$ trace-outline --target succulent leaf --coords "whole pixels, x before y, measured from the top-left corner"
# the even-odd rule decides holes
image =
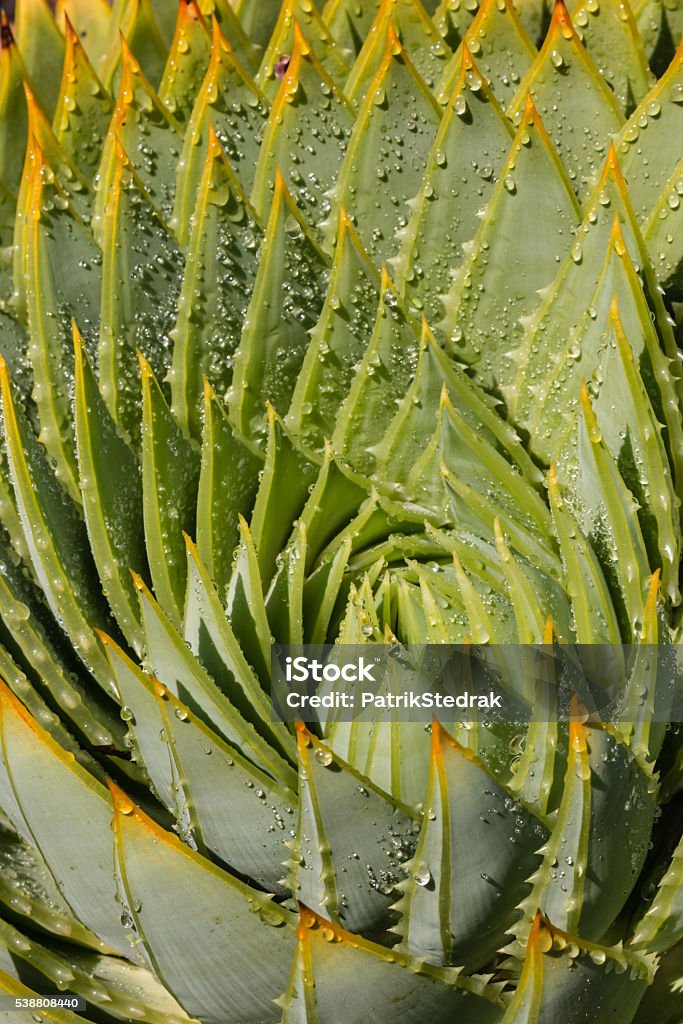
[[[444,301],[446,315],[438,326],[446,337],[449,351],[472,366],[479,382],[490,390],[496,386],[504,392],[514,377],[516,348],[521,337],[521,325],[515,333],[515,325],[535,307],[538,292],[550,283],[553,267],[547,256],[552,254],[556,263],[561,261],[571,243],[571,232],[578,222],[579,210],[568,179],[530,97],[519,127],[474,239]],[[512,251],[517,249],[520,236],[525,238],[524,262],[517,264],[511,259]],[[530,220],[538,217],[539,228],[532,233],[527,230]]]
[[[80,36],[65,13],[66,50],[60,90],[53,121],[54,131],[66,155],[92,181],[100,163],[103,142],[113,109],[113,102],[107,91],[100,82],[81,41],[83,35],[87,43],[90,28],[80,28]],[[76,25],[84,25],[79,18]]]
[[[484,0],[464,35],[461,47],[462,58],[467,51],[473,56],[481,72],[486,78],[500,104],[504,106],[511,100],[519,84],[537,55],[537,51],[520,20],[515,6],[508,0]],[[459,73],[459,54],[457,50],[441,78],[436,91],[437,98],[441,103],[446,103]]]
[[[186,123],[192,111],[197,92],[207,71],[211,47],[211,36],[209,28],[196,1],[179,3],[176,26],[164,73],[160,83],[158,92],[159,98],[180,124]]]
[[[196,532],[198,551],[220,593],[224,591],[230,575],[233,554],[239,539],[239,517],[249,517],[258,486],[258,472],[262,461],[236,437],[228,417],[207,381],[204,383],[204,410],[201,459],[197,499]]]
[[[542,48],[531,67],[522,80],[507,112],[514,117],[521,115],[529,92],[548,131],[553,139],[577,195],[581,198],[585,196],[598,172],[607,148],[606,140],[623,126],[623,118],[616,99],[578,37],[563,0],[556,0],[552,20]],[[574,135],[573,124],[581,125],[581,133]]]
[[[536,853],[548,835],[541,823],[507,795],[504,789],[486,773],[478,758],[451,738],[437,722],[433,723],[430,779],[422,828],[407,882],[403,884],[405,906],[402,924],[402,949],[433,963],[463,965],[475,970],[489,961],[492,952],[499,947],[527,888],[526,880],[540,861]],[[464,837],[475,827],[488,833],[483,849],[468,848]]]
[[[420,190],[413,203],[411,216],[405,228],[400,230],[401,249],[393,261],[397,283],[409,305],[418,308],[435,328],[443,317],[443,296],[449,291],[451,275],[464,259],[464,247],[476,233],[478,225],[477,213],[490,194],[498,172],[511,143],[511,129],[489,87],[476,66],[467,48],[463,46],[461,68],[448,101],[427,162]]]
[[[512,929],[516,937],[512,949],[519,948],[520,938],[529,933],[535,908],[540,905],[557,926],[595,942],[602,940],[628,896],[645,858],[656,796],[656,785],[649,770],[609,728],[588,728],[577,720],[570,722],[568,753],[562,799],[548,841],[542,849],[543,862],[531,879],[534,887],[522,903],[523,917]],[[617,826],[620,804],[614,797],[604,797],[610,782],[618,786],[628,803],[631,821],[627,836],[621,834]],[[596,913],[598,900],[602,906]]]
[[[292,785],[294,773],[285,761],[241,714],[234,704],[192,654],[140,578],[136,576],[135,581],[138,590],[147,647],[147,662],[152,673],[171,693],[183,701],[196,715],[214,726],[227,742],[233,744],[251,757],[254,763],[277,779]],[[263,722],[263,731],[268,731],[268,724]],[[258,710],[253,710],[252,716],[258,718]]]
[[[379,291],[379,276],[370,261],[347,214],[341,209],[335,250],[326,297],[318,322],[310,332],[310,339],[293,393],[286,422],[298,437],[304,448],[313,452],[322,452],[325,441],[333,435],[342,398],[348,393],[357,364],[363,356],[366,339],[371,332],[375,321]]]
[[[70,37],[74,33],[93,67],[99,67],[103,56],[110,45],[113,34],[113,24],[115,17],[109,4],[104,0],[58,0],[55,4],[55,18],[58,26],[64,34],[66,39],[65,63],[69,61],[69,47],[74,45]]]
[[[170,335],[175,317],[183,263],[182,255],[120,143],[117,143],[116,165],[108,196],[103,228],[102,261],[103,299],[98,353],[101,392],[113,417],[127,438],[138,444],[140,436],[140,387],[135,365],[137,351],[141,351],[157,375],[163,376],[171,366]],[[144,232],[146,244],[143,250],[138,244],[139,232]]]
[[[223,871],[156,824],[121,791],[112,786],[117,869],[133,921],[144,948],[161,978],[175,994],[187,1012],[208,1022],[241,1024],[271,1017],[271,1001],[283,991],[291,962],[293,915],[261,893]],[[220,928],[208,932],[195,924],[208,913]],[[229,975],[210,970],[215,958],[233,965]],[[252,966],[257,960],[261,962],[259,984],[255,989],[250,980]]]
[[[592,0],[581,0],[572,10],[572,22],[582,42],[612,89],[624,114],[628,117],[653,85],[653,76],[648,66],[643,40],[639,32],[631,6],[620,5],[617,0],[604,0],[596,7]]]
[[[637,503],[622,478],[616,463],[606,446],[584,382],[581,394],[582,414],[579,421],[578,464],[576,483],[576,501],[578,522],[597,554],[609,583],[615,603],[623,612],[622,634],[632,639],[643,618],[646,582],[650,575],[650,568],[637,515]],[[617,564],[612,553],[617,548],[622,552]]]
[[[21,52],[28,77],[45,110],[51,115],[54,110],[58,94],[65,49],[64,39],[56,24],[46,0],[18,0],[15,13],[14,27],[18,46]]]
[[[617,144],[622,169],[629,181],[633,205],[639,218],[645,217],[660,195],[679,158],[674,150],[666,144],[666,140],[680,130],[680,125],[683,120],[683,45],[678,50],[666,71],[643,99],[621,130]],[[648,166],[652,165],[647,177],[633,173],[636,159],[641,157],[638,148],[648,161]]]
[[[35,438],[24,413],[15,403],[6,367],[0,364],[5,441],[14,492],[34,570],[53,615],[69,637],[77,654],[105,690],[115,697],[106,660],[92,632],[93,627],[110,630],[114,628],[107,609],[103,607],[98,591],[99,583],[80,510],[57,479],[43,447]]]
[[[297,934],[297,948],[288,989],[283,999],[283,1024],[333,1020],[341,999],[345,1000],[349,1024],[360,1024],[370,1013],[380,1020],[389,1014],[402,1024],[415,1024],[427,1014],[434,1022],[445,1022],[452,1019],[453,1011],[465,1013],[472,1024],[494,1024],[502,1019],[502,1009],[497,991],[488,987],[479,979],[461,977],[457,972],[423,966],[408,956],[363,940],[320,918],[312,911],[302,907]]]
[[[402,862],[411,855],[415,845],[415,820],[408,808],[395,806],[387,795],[368,783],[365,777],[344,763],[301,725],[298,730],[300,789],[298,840],[293,853],[295,890],[299,902],[314,908],[319,915],[356,933],[371,932],[385,924],[388,910],[400,879]],[[352,807],[355,826],[352,834],[346,826],[346,817]],[[343,791],[345,795],[341,802],[338,794]]]
[[[41,1019],[59,1024],[118,1019],[177,1024],[357,1024],[375,1021],[545,1024],[610,1019],[639,1024],[677,1020],[681,978],[681,795],[683,771],[680,713],[682,416],[680,198],[681,15],[669,0],[577,0],[571,17],[562,1],[455,0],[17,0],[14,26],[0,13],[0,354],[0,996],[39,1002],[46,992],[86,999],[83,1016],[40,1005]],[[285,646],[311,643],[335,663],[351,644],[374,663],[377,644],[389,659],[377,686],[385,712],[353,718],[341,707],[324,708],[312,729],[278,719],[269,693]],[[462,687],[471,692],[483,657],[513,709],[492,721],[480,707],[427,724],[402,705],[411,664],[425,693],[432,685],[412,645],[463,650]]]
[[[38,725],[4,685],[0,684],[0,723],[3,758],[20,818],[13,822],[40,850],[49,868],[62,882],[61,892],[76,916],[110,947],[132,959],[137,960],[115,904],[111,842],[108,835],[111,816],[111,801],[106,787],[85,770]],[[78,807],[83,825],[76,838],[72,830],[55,827],[56,822],[67,820],[73,807]],[[38,801],[34,789],[38,778],[40,782]],[[102,893],[110,894],[109,899],[101,899]]]
[[[539,911],[529,937],[523,973],[516,993],[503,1019],[505,1024],[529,1024],[533,1021],[548,1024],[559,1017],[574,1024],[581,1020],[586,993],[590,992],[591,1003],[600,1014],[613,1015],[626,1022],[632,1021],[636,1006],[652,975],[652,967],[649,962],[615,949],[584,942],[550,924]]]
[[[262,134],[269,107],[268,102],[238,60],[231,46],[222,33],[218,21],[214,19],[210,58],[206,74],[196,97],[185,135],[177,174],[175,200],[171,224],[181,243],[186,243],[190,229],[190,219],[195,209],[201,180],[209,160],[207,150],[214,131],[222,145],[245,193],[250,193]]]
[[[112,88],[120,75],[123,80],[126,61],[133,57],[150,82],[155,86],[160,82],[167,58],[167,46],[155,14],[155,6],[163,10],[165,19],[164,27],[170,42],[175,18],[173,7],[154,0],[120,0],[116,10],[112,12],[113,32],[107,52],[103,55],[98,69],[101,79],[108,88]]]
[[[171,619],[177,624],[181,622],[186,592],[186,565],[183,533],[194,526],[200,468],[200,455],[186,437],[170,411],[160,386],[146,360],[140,355],[142,386],[142,448],[141,467],[145,541],[151,577],[158,600]],[[178,459],[183,469],[178,470]]]
[[[141,181],[153,204],[163,218],[167,220],[173,208],[175,179],[173,174],[180,151],[180,127],[166,106],[159,98],[129,46],[121,39],[122,72],[116,102],[104,146],[97,182],[97,195],[93,224],[95,235],[104,248],[106,222],[112,194],[117,189],[123,152]]]
[[[284,0],[280,7],[279,16],[262,59],[255,82],[272,103],[279,87],[278,74],[281,59],[290,57],[293,49],[295,25],[298,25],[320,63],[341,91],[348,74],[349,66],[345,53],[336,41],[313,3],[306,0]]]
[[[335,195],[338,204],[354,213],[353,222],[370,256],[375,260],[393,255],[395,248],[394,232],[398,217],[408,217],[408,203],[418,191],[424,167],[441,115],[441,111],[397,36],[390,22],[382,41],[382,57],[373,78],[362,93],[363,98],[340,172]],[[391,152],[384,156],[386,135],[392,138]],[[354,94],[347,87],[347,94],[353,102]],[[381,193],[376,192],[377,182],[381,182]],[[330,232],[337,224],[330,221]]]
[[[143,493],[140,484],[140,468],[138,460],[127,444],[122,440],[101,395],[78,329],[74,322],[75,374],[74,414],[83,512],[94,559],[108,602],[123,634],[139,655],[143,646],[137,597],[129,571],[130,566],[144,567],[146,562],[141,526],[143,517]]]
[[[231,419],[243,437],[258,445],[263,444],[267,434],[267,418],[264,414],[264,399],[284,414],[289,405],[307,346],[308,333],[321,313],[329,264],[327,258],[313,238],[279,170],[276,174],[273,200],[265,233],[260,262],[234,362],[229,404]]]
[[[277,171],[290,183],[293,197],[310,223],[317,225],[329,214],[330,202],[327,196],[334,186],[353,125],[353,113],[345,97],[319,62],[295,20],[291,55],[277,93],[273,98],[269,118],[264,131],[251,199],[259,215],[265,218],[272,203]]]

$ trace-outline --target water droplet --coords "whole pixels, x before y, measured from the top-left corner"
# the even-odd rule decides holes
[[[126,797],[121,795],[118,802],[118,809],[120,813],[126,816],[132,815],[134,811],[134,806],[133,802]]]
[[[415,868],[412,876],[417,885],[423,887],[428,885],[431,879],[431,873],[429,868],[426,864],[422,863]]]

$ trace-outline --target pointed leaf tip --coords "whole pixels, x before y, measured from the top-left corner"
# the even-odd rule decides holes
[[[588,749],[586,732],[583,723],[587,721],[589,716],[587,709],[576,692],[573,692],[570,700],[570,719],[569,726],[571,747],[576,753],[581,754],[586,753]]]
[[[298,20],[294,17],[293,22],[293,38],[291,59],[285,77],[287,77],[291,74],[292,66],[299,57],[310,53],[311,49],[306,39]]]
[[[353,225],[351,217],[343,205],[341,205],[339,211],[339,215],[340,231],[343,226],[344,230],[353,229]]]
[[[540,932],[543,925],[543,914],[539,907],[536,911],[534,915],[528,939],[528,948],[532,950],[538,947]]]
[[[9,49],[15,44],[14,35],[6,12],[3,7],[0,11],[0,49]]]
[[[555,26],[560,29],[565,38],[570,39],[576,35],[572,21],[568,10],[563,0],[556,0],[553,12],[551,23],[550,30]]]
[[[587,387],[585,376],[581,381],[580,396],[582,405],[590,405],[590,399]]]
[[[611,299],[609,315],[610,323],[617,330],[617,325],[621,326],[621,319],[619,309],[618,296],[616,291]]]
[[[476,761],[476,755],[470,750],[462,745],[442,724],[435,716],[432,720],[431,745],[431,756],[434,758],[442,758],[444,747],[449,747],[470,761]]]
[[[545,625],[542,642],[544,646],[552,646],[554,641],[554,621],[552,615],[548,615]]]
[[[152,367],[140,349],[137,349],[137,356],[140,370],[143,382],[147,382],[152,378],[153,374]]]
[[[388,59],[392,56],[397,56],[403,52],[403,47],[393,24],[390,20],[387,27],[387,37],[385,59]]]
[[[521,124],[530,124],[540,125],[542,124],[541,119],[534,102],[531,91],[529,91],[526,97],[525,108]]]
[[[84,340],[77,323],[75,317],[71,317],[72,338],[75,351],[78,352],[82,351],[84,347]]]
[[[68,11],[64,10],[64,32],[66,41],[70,48],[75,48],[80,42],[79,37],[69,17]]]
[[[134,570],[131,567],[129,570],[135,588],[138,593],[143,594],[147,592],[147,588],[141,576]]]
[[[136,805],[127,795],[110,777],[106,777],[106,781],[112,801],[115,817],[122,814],[127,816],[133,814],[136,809]]]
[[[39,104],[31,87],[25,79],[22,82],[28,110],[29,124],[29,132],[33,132],[33,126],[35,123],[35,118],[39,116],[41,112]]]
[[[131,48],[122,30],[119,28],[119,39],[121,51],[122,76],[121,89],[123,89],[123,79],[126,74],[136,74],[140,72],[141,68],[139,63],[135,57]]]
[[[295,725],[297,745],[300,755],[310,746],[311,734],[306,725],[303,721],[298,720],[293,724]]]
[[[527,948],[534,960],[540,957],[543,953],[547,953],[552,947],[553,941],[553,932],[551,924],[539,908],[534,916],[528,940]]]
[[[433,715],[431,725],[431,748],[430,752],[432,759],[440,759],[442,756],[442,751],[444,740],[448,735],[439,720]]]
[[[382,261],[380,283],[381,294],[388,290],[396,292],[396,289],[386,264]]]

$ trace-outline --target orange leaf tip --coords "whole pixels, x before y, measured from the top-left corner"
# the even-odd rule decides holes
[[[292,56],[289,67],[290,70],[296,58],[307,55],[312,51],[306,39],[302,29],[296,18],[293,19],[293,33]]]
[[[153,377],[153,372],[150,364],[140,349],[137,349],[137,356],[140,370],[143,382],[147,382]]]
[[[133,814],[136,810],[136,805],[121,788],[116,785],[111,778],[107,777],[107,783],[114,808],[115,814],[129,816]]]
[[[548,646],[552,646],[554,641],[554,623],[552,615],[549,615],[545,624],[542,644]]]
[[[0,38],[1,48],[4,50],[9,50],[15,43],[13,32],[6,12],[3,7],[0,11]]]
[[[133,582],[135,588],[138,593],[144,593],[147,589],[143,579],[135,570],[129,569],[130,574],[132,578]]]
[[[400,40],[392,22],[390,20],[387,27],[387,40],[385,57],[388,58],[399,55],[404,51]]]
[[[571,39],[576,36],[569,12],[563,0],[556,0],[549,31],[552,32],[553,28],[559,29],[565,39]]]

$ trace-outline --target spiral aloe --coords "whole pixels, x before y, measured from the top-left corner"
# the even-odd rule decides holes
[[[34,1020],[306,1024],[680,1022],[683,978],[683,744],[679,727],[654,715],[657,649],[676,655],[680,634],[680,499],[683,487],[682,371],[678,348],[683,297],[683,7],[668,0],[580,0],[572,10],[537,0],[283,0],[56,0],[18,0],[12,26],[3,14],[0,62],[0,333],[3,447],[0,456],[0,1006],[8,1023],[27,1019],[10,1001],[54,996]],[[527,726],[338,720],[319,731],[274,720],[269,699],[272,644],[630,645],[625,711],[616,724],[547,715]],[[68,994],[86,1000],[78,1014],[63,1005]]]

